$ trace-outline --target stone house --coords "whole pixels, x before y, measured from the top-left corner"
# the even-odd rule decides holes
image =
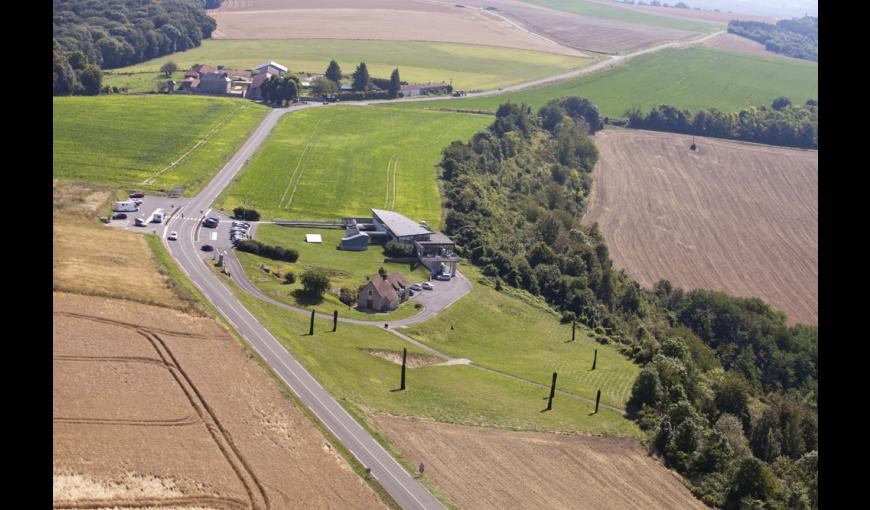
[[[379,274],[374,276],[363,286],[360,289],[358,300],[358,305],[361,309],[379,312],[384,312],[394,310],[409,297],[406,280],[400,272],[395,272],[384,277]]]

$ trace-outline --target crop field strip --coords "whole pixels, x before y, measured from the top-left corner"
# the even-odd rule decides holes
[[[335,220],[344,216],[359,216],[371,213],[369,209],[382,207],[385,202],[408,217],[427,221],[435,228],[439,227],[441,218],[440,201],[436,178],[441,149],[455,139],[466,139],[489,123],[488,117],[475,115],[347,106],[332,106],[304,110],[283,118],[268,139],[234,181],[217,200],[215,206],[230,210],[246,201],[252,201],[265,220],[286,219]]]
[[[611,6],[601,2],[581,0],[522,0],[526,2],[574,14],[604,19],[611,19],[655,27],[670,28],[697,32],[708,33],[723,29],[726,24],[708,22],[701,20],[693,20],[682,18],[662,16]],[[675,16],[685,11],[680,9],[672,9]]]
[[[178,426],[202,424],[238,478],[247,493],[248,501],[244,502],[233,499],[204,497],[210,503],[217,503],[233,508],[249,508],[256,509],[269,507],[269,500],[261,484],[240,452],[222,426],[220,421],[195,386],[160,335],[168,334],[203,340],[208,337],[188,333],[162,330],[155,331],[151,328],[84,314],[72,314],[56,311],[54,315],[111,325],[131,330],[146,341],[153,349],[156,354],[156,358],[149,358],[148,362],[157,364],[168,371],[187,400],[197,417],[187,417],[183,420],[106,420],[81,418],[77,419],[54,417],[53,421],[61,423],[73,423],[94,425],[149,426]],[[120,361],[116,358],[55,356],[55,359],[67,360],[74,359],[82,360],[87,359],[112,363]],[[136,504],[141,506],[141,502],[99,500],[99,506]],[[191,496],[172,503],[200,503],[204,501],[202,496]],[[126,362],[142,363],[143,360],[117,357]],[[82,501],[76,501],[73,506],[79,507]],[[60,502],[59,507],[67,506],[64,502]],[[160,505],[166,504],[161,500]]]
[[[541,87],[487,97],[400,103],[393,106],[399,108],[445,110],[457,109],[495,112],[499,105],[508,101],[528,104],[534,108],[539,108],[552,98],[575,95],[588,98],[604,116],[623,117],[628,107],[639,106],[646,112],[655,105],[667,104],[692,110],[703,108],[717,108],[722,111],[736,111],[747,106],[769,105],[777,97],[786,96],[796,103],[818,98],[818,64],[771,57],[748,55],[695,46],[687,49],[667,49],[634,58],[613,68],[586,76]]]

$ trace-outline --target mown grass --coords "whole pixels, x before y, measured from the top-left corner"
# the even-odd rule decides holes
[[[55,177],[148,190],[171,189],[175,186],[185,186],[185,195],[194,195],[223,166],[267,113],[267,108],[250,102],[230,99],[155,95],[151,96],[116,96],[97,97],[54,97],[53,102],[53,173]],[[187,153],[175,167],[167,168]]]
[[[171,78],[167,78],[162,72],[125,73],[121,73],[114,71],[104,71],[103,76],[102,85],[111,87],[126,88],[128,93],[154,92],[158,90],[158,85],[171,79],[175,81],[177,84],[184,80],[184,71],[179,70],[172,74]]]
[[[811,98],[818,99],[818,65],[770,57],[746,55],[699,47],[691,47],[686,49],[667,49],[634,58],[622,65],[586,76],[542,87],[486,97],[396,104],[394,107],[420,109],[463,109],[495,112],[500,104],[507,102],[526,103],[537,109],[552,98],[572,95],[586,97],[606,116],[622,118],[629,107],[639,106],[646,112],[655,105],[668,104],[694,111],[701,108],[717,108],[723,111],[737,111],[746,106],[768,105],[776,98],[784,96],[799,104]]]
[[[400,366],[370,354],[364,349],[379,349],[399,351],[406,347],[409,353],[425,353],[420,349],[376,327],[340,324],[337,332],[331,333],[332,319],[315,319],[315,336],[308,336],[309,318],[303,314],[292,313],[248,295],[240,290],[230,280],[224,280],[233,290],[244,306],[313,374],[329,393],[359,418],[367,408],[396,415],[428,417],[443,422],[524,430],[584,432],[608,436],[628,436],[637,438],[641,435],[635,424],[617,413],[602,409],[596,414],[592,414],[595,405],[567,397],[557,397],[552,412],[541,412],[546,406],[547,390],[518,381],[463,365],[448,366],[432,365],[408,370],[406,391],[392,391],[399,387]]]
[[[263,220],[282,219],[310,219],[335,220],[345,216],[367,216],[372,208],[395,210],[417,221],[424,220],[437,229],[441,220],[441,204],[436,178],[436,168],[442,149],[455,140],[465,140],[491,122],[489,116],[334,105],[307,109],[284,116],[268,138],[235,180],[219,197],[214,206],[230,210],[246,202],[261,212]]]
[[[525,50],[475,45],[426,42],[361,40],[304,39],[300,40],[203,40],[201,46],[187,51],[161,57],[128,67],[114,70],[114,74],[148,72],[154,75],[164,63],[171,60],[182,69],[189,69],[193,64],[203,63],[241,69],[252,68],[271,59],[289,68],[293,72],[324,73],[331,59],[338,61],[344,74],[349,76],[360,62],[365,62],[372,77],[389,78],[393,69],[398,68],[402,79],[409,82],[452,82],[454,87],[461,90],[490,89],[561,73],[588,65],[593,59]]]
[[[508,291],[498,292],[491,287],[479,283],[479,269],[465,264],[460,270],[473,282],[474,291],[432,319],[402,329],[404,333],[454,357],[465,357],[482,366],[495,369],[548,385],[553,371],[558,373],[557,387],[594,400],[598,388],[603,392],[600,401],[623,408],[639,371],[638,366],[619,353],[614,345],[597,343],[593,332],[578,323],[575,341],[571,342],[571,324],[560,324],[558,315],[541,302],[522,294],[511,296]],[[591,371],[595,349],[598,351],[596,369]]]
[[[723,29],[725,25],[698,20],[680,19],[612,7],[600,3],[581,0],[523,0],[528,2],[574,14],[599,18],[616,20],[657,27],[677,29],[703,33],[710,33]],[[675,15],[679,15],[682,9],[673,9]]]
[[[341,317],[381,322],[409,317],[422,311],[415,308],[416,301],[409,300],[390,313],[365,313],[341,303],[337,295],[328,292],[324,294],[322,301],[316,303],[301,293],[302,285],[299,278],[304,271],[311,269],[320,271],[329,276],[331,289],[337,291],[343,287],[350,289],[355,298],[359,287],[367,282],[366,277],[378,276],[378,270],[381,266],[389,273],[400,271],[410,283],[428,280],[429,271],[418,265],[412,272],[411,264],[387,263],[381,246],[371,245],[368,250],[360,252],[337,250],[340,240],[344,235],[344,230],[329,229],[293,228],[264,224],[257,228],[256,238],[262,243],[296,249],[300,255],[297,263],[286,263],[242,252],[236,253],[250,281],[265,294],[279,301],[298,307],[316,308],[326,314],[337,309]],[[305,242],[305,234],[321,234],[324,243],[316,244]],[[283,277],[289,270],[297,275],[297,283],[289,284],[284,283]],[[268,268],[268,273],[262,270],[261,266]]]

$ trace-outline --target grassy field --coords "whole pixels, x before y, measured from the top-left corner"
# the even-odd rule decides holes
[[[602,392],[601,402],[623,407],[630,394],[631,388],[640,368],[620,354],[614,346],[600,344],[593,339],[594,334],[588,329],[578,324],[575,341],[571,342],[571,324],[559,324],[558,316],[541,303],[508,295],[476,281],[480,276],[478,268],[466,264],[460,269],[474,284],[474,291],[463,299],[434,318],[403,330],[408,335],[452,356],[467,358],[482,366],[495,369],[548,385],[553,371],[558,373],[557,387],[592,399],[599,388]],[[591,370],[595,348],[598,350],[596,370]]]
[[[184,71],[178,71],[172,74],[171,78],[167,78],[163,73],[159,72],[124,73],[120,73],[113,71],[104,71],[102,83],[105,86],[123,88],[127,88],[127,93],[132,93],[153,92],[158,90],[158,84],[165,82],[171,79],[178,83],[184,80]]]
[[[343,216],[361,216],[370,213],[371,207],[394,210],[418,221],[425,220],[434,228],[439,228],[441,217],[440,199],[436,178],[436,166],[442,149],[454,140],[465,140],[491,122],[489,116],[334,105],[304,110],[285,116],[234,182],[217,200],[216,206],[230,210],[248,200],[263,216],[263,220],[279,219],[337,219]]]
[[[163,64],[170,60],[178,64],[180,69],[188,69],[195,63],[221,64],[229,68],[252,68],[272,59],[286,66],[292,71],[322,74],[332,58],[338,62],[344,74],[349,76],[360,62],[365,62],[372,77],[388,78],[393,69],[399,68],[402,80],[410,82],[452,82],[455,88],[462,90],[490,89],[560,73],[588,65],[593,59],[524,50],[473,45],[401,41],[346,40],[317,39],[313,40],[204,40],[200,47],[116,70],[112,73],[148,73],[140,79],[148,83],[149,77],[155,76]]]
[[[429,271],[421,267],[412,272],[409,264],[385,263],[382,248],[374,245],[364,252],[343,251],[337,249],[345,230],[331,229],[292,228],[266,224],[258,227],[256,237],[262,243],[296,249],[301,255],[296,263],[286,263],[242,252],[236,252],[250,281],[268,296],[297,307],[314,307],[326,313],[336,310],[344,317],[382,322],[386,320],[396,320],[414,315],[422,311],[415,308],[415,301],[408,301],[392,312],[374,314],[361,312],[342,303],[335,294],[326,293],[321,302],[314,302],[298,292],[303,288],[298,278],[307,269],[319,270],[329,276],[332,289],[348,288],[356,295],[358,287],[366,283],[366,277],[376,276],[381,266],[389,273],[399,270],[411,283],[428,280]],[[298,276],[295,284],[285,284],[282,277],[276,276],[276,272],[282,275],[291,270]],[[304,236],[310,233],[322,234],[323,244],[305,243]],[[269,274],[262,270],[261,265],[270,269]]]
[[[232,155],[269,110],[250,102],[230,99],[155,95],[151,96],[59,97],[53,98],[53,173],[55,177],[147,190],[169,189],[177,185],[185,186],[185,196],[196,193]]]
[[[747,105],[769,105],[776,97],[785,96],[798,103],[818,96],[818,65],[775,58],[740,54],[699,47],[685,49],[668,49],[635,58],[623,65],[587,76],[538,88],[480,98],[396,104],[397,107],[431,109],[454,108],[493,111],[504,102],[526,103],[537,109],[553,97],[575,95],[589,98],[605,116],[622,117],[627,108],[636,105],[647,111],[652,107],[661,104],[669,104],[692,110],[714,107],[724,111],[736,111]]]
[[[599,3],[580,0],[523,0],[527,2],[579,15],[634,23],[651,26],[677,29],[705,33],[710,33],[723,29],[725,25],[705,22],[659,16],[607,6]],[[675,14],[679,14],[679,10],[675,10]]]
[[[318,380],[330,393],[362,422],[364,410],[376,410],[396,415],[428,417],[443,422],[514,429],[586,432],[602,435],[640,437],[640,432],[635,425],[618,414],[603,409],[597,414],[592,414],[594,404],[558,396],[553,411],[545,413],[547,390],[463,365],[445,366],[435,364],[407,370],[407,391],[392,391],[399,386],[400,367],[392,362],[371,354],[366,350],[375,349],[401,352],[404,347],[412,354],[425,354],[421,350],[378,328],[341,324],[335,334],[331,332],[332,320],[316,319],[314,337],[308,336],[308,316],[291,313],[241,292],[231,281],[224,280],[233,288],[244,306],[254,314]]]

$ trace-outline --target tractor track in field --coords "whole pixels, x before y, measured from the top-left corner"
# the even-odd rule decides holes
[[[303,148],[296,166],[291,174],[290,179],[279,202],[279,208],[288,209],[291,205],[300,181],[304,172],[303,160],[307,152],[314,146],[318,129],[324,118],[320,118],[317,122],[314,127],[308,140]],[[296,183],[288,199],[286,206],[284,204],[284,200],[292,184],[293,186],[294,178]]]

